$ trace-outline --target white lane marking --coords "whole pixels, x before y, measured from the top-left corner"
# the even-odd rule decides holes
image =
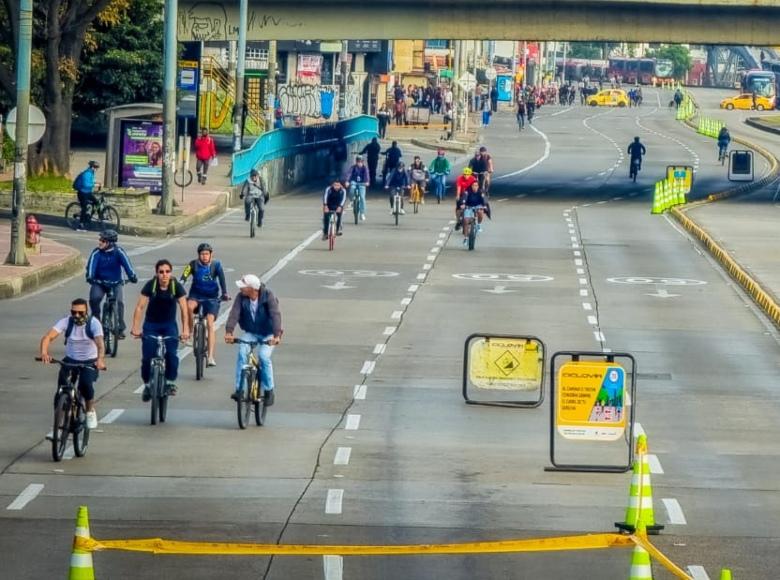
[[[432,264],[423,264],[422,268],[427,271],[432,269]]]
[[[573,242],[577,242],[578,240],[579,239],[575,236],[570,236],[570,240]]]
[[[446,238],[447,234],[445,233],[439,233],[438,236],[441,239]]]
[[[499,176],[493,179],[494,181],[516,176],[521,175],[531,170],[549,158],[551,150],[551,144],[546,134],[539,130],[533,125],[529,125],[532,130],[542,137],[545,143],[545,149],[543,155],[532,164],[520,170]]]
[[[353,398],[357,400],[365,400],[367,392],[367,385],[355,385],[353,391]]]
[[[704,567],[699,565],[688,565],[687,569],[693,580],[711,580],[707,573]]]
[[[325,580],[342,580],[343,576],[343,557],[335,555],[325,555],[323,558],[323,567]]]
[[[612,351],[612,349],[611,348],[603,347],[602,350],[603,353],[611,353]],[[627,400],[630,399],[630,396],[627,396]]]
[[[388,336],[392,335],[395,331],[397,327],[393,326],[386,326],[383,332],[383,335]]]
[[[261,282],[266,283],[272,278],[291,261],[302,251],[316,239],[322,233],[318,230],[312,234],[295,248],[277,262],[277,264],[261,276]]]
[[[669,523],[679,525],[686,525],[687,522],[679,502],[673,498],[662,498],[662,501],[667,511],[669,518]]]
[[[444,244],[444,240],[437,240],[436,243],[437,246],[443,246]]]
[[[597,325],[598,323],[597,317],[593,315],[589,315],[587,318],[589,324],[593,325]]]
[[[586,289],[580,289],[580,296],[584,297],[588,296],[589,291]]]
[[[326,514],[337,515],[342,514],[342,505],[344,490],[342,489],[329,489],[327,494],[325,512]]]
[[[373,354],[383,354],[386,348],[386,344],[384,343],[379,343],[374,347]]]
[[[651,473],[656,474],[663,474],[664,471],[658,458],[655,454],[647,454],[648,463],[650,468]]]
[[[582,305],[583,309],[587,311],[591,311],[593,309],[592,304],[587,302],[583,302]]]
[[[582,259],[575,259],[574,262],[575,262],[575,266],[582,266],[583,264],[583,263]]]
[[[588,283],[586,278],[579,278],[579,284],[582,285],[587,285],[587,283]]]
[[[419,285],[415,284],[414,285],[410,285],[407,290],[407,291],[412,293],[416,292],[419,288]]]
[[[588,203],[586,204],[584,204],[580,207],[586,208],[584,207],[589,207],[593,204]]]
[[[581,256],[581,252],[579,251],[575,251],[573,252],[574,256],[580,257]]]
[[[421,273],[419,274],[418,274],[416,279],[421,281],[425,279],[426,275],[425,273]]]
[[[576,249],[580,247],[579,244],[576,243],[572,243],[571,246],[574,249]]]
[[[404,311],[398,310],[394,311],[393,311],[391,315],[391,319],[397,320],[402,318],[403,312]]]
[[[361,369],[360,374],[366,375],[370,375],[373,371],[376,363],[375,361],[365,361]]]
[[[436,259],[436,255],[434,254],[429,254],[426,258],[427,261],[433,261]]]
[[[348,414],[346,420],[345,426],[345,430],[358,430],[360,425],[361,415],[357,414]]]
[[[401,305],[407,306],[411,303],[412,299],[407,297],[401,300]]]
[[[452,225],[456,224],[456,220],[450,220],[447,222],[451,225]]]
[[[450,230],[449,226],[444,226],[442,229],[443,232],[446,232]]]
[[[618,197],[614,197],[613,196],[612,201],[619,201],[623,199],[624,198],[619,196]]]
[[[600,342],[604,342],[605,338],[603,332],[598,331],[594,331],[594,337],[596,341]]]
[[[113,409],[108,413],[101,419],[99,421],[100,424],[109,424],[114,422],[117,418],[123,414],[124,409]]]
[[[435,246],[430,249],[431,254],[432,253],[435,254],[439,252],[440,250],[441,249],[437,246]]]
[[[349,447],[338,447],[334,457],[333,465],[348,465],[350,458],[352,449]]]
[[[144,386],[142,383],[140,386],[136,388],[133,392],[135,394],[140,394],[143,392]]]
[[[577,267],[576,272],[578,275],[583,275],[585,272],[583,268],[578,268]]]
[[[635,422],[634,427],[634,435],[637,437],[641,435],[646,435],[646,433],[642,426],[640,422]]]
[[[44,484],[36,483],[31,483],[16,497],[12,503],[7,506],[7,510],[15,511],[22,510],[25,506],[39,495],[44,488]]]
[[[603,201],[599,201],[598,200],[597,205],[605,204],[608,202],[605,200],[601,200]]]

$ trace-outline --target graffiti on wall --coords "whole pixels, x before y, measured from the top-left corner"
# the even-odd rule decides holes
[[[228,2],[204,1],[206,2],[182,3],[178,14],[177,35],[179,40],[201,41],[216,40],[235,40],[238,36],[238,11],[236,2]],[[277,28],[299,28],[303,26],[302,22],[294,20],[262,11],[250,10],[247,23],[247,33],[250,40],[258,39],[263,30]]]
[[[319,85],[281,85],[279,89],[278,96],[281,109],[285,115],[298,115],[316,118],[329,118],[333,113],[334,93],[327,88]]]

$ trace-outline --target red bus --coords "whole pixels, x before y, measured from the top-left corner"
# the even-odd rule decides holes
[[[613,57],[609,58],[608,75],[610,78],[614,77],[624,84],[651,84],[654,76],[656,76],[656,59],[649,58]]]

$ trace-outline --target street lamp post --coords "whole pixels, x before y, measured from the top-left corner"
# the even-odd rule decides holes
[[[174,180],[175,133],[176,119],[176,87],[177,53],[176,27],[178,8],[178,0],[165,0],[164,11],[164,87],[163,110],[163,156],[162,179],[162,191],[160,207],[160,213],[164,215],[173,215]]]
[[[233,110],[233,148],[234,152],[242,150],[242,130],[244,114],[244,83],[246,63],[246,52],[248,17],[248,0],[240,0],[239,7],[239,21],[237,55],[237,61],[235,95]]]

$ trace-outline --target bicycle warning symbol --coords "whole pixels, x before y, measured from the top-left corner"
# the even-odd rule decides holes
[[[507,349],[503,354],[498,357],[494,362],[502,374],[507,377],[513,374],[520,366],[520,361]]]

